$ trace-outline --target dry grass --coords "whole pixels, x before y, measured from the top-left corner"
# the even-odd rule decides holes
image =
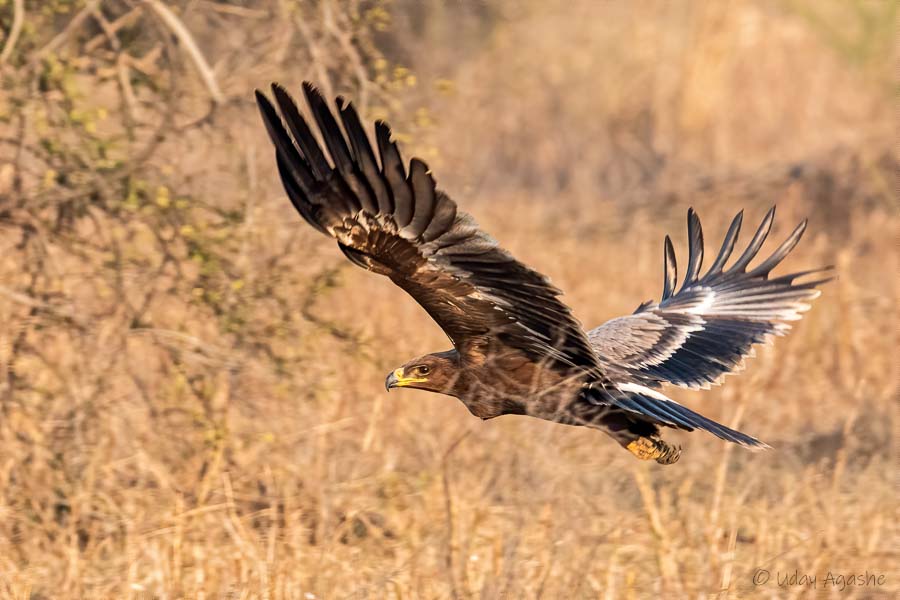
[[[846,598],[891,598],[900,588],[896,466],[898,208],[891,100],[896,85],[888,59],[897,3],[692,1],[684,12],[671,3],[576,2],[564,10],[539,3],[168,2],[209,63],[215,84],[139,2],[109,0],[72,27],[84,2],[54,2],[61,12],[47,15],[29,1],[22,36],[8,52],[0,108],[0,594],[13,598],[472,598],[799,597],[811,590],[777,581],[795,572],[817,576],[816,594]],[[784,269],[836,264],[838,275],[802,322],[720,388],[701,394],[672,392],[679,401],[772,443],[774,451],[752,454],[700,433],[668,436],[686,446],[681,462],[670,467],[639,463],[600,433],[515,417],[479,422],[454,400],[418,392],[383,393],[383,375],[415,354],[446,348],[446,339],[421,310],[392,284],[348,265],[329,241],[304,226],[283,197],[249,91],[275,78],[295,86],[307,77],[359,98],[369,116],[390,115],[408,150],[428,158],[441,185],[516,255],[552,277],[588,326],[628,311],[659,292],[663,235],[670,233],[683,254],[685,209],[698,208],[710,245],[720,239],[733,212],[745,207],[748,226],[777,202],[776,238],[809,215],[810,230]],[[881,586],[835,588],[824,580],[828,573],[885,575]],[[0,3],[5,31],[18,3]],[[772,573],[769,583],[753,585],[758,568]],[[211,89],[223,96],[209,115]]]

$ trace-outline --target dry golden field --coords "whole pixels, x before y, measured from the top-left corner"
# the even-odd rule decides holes
[[[893,598],[900,592],[897,419],[900,200],[898,195],[896,0],[571,1],[447,0],[0,0],[0,598],[399,598]],[[685,213],[693,205],[703,219],[708,246],[717,246],[731,217],[743,207],[748,230],[777,203],[775,239],[809,216],[807,235],[779,272],[833,264],[838,274],[789,336],[760,351],[744,372],[709,392],[666,391],[693,408],[769,442],[775,449],[752,454],[702,433],[667,433],[686,450],[674,466],[640,463],[601,433],[511,415],[482,423],[451,398],[407,390],[385,394],[384,375],[415,355],[448,348],[446,338],[415,303],[390,282],[350,265],[331,242],[305,225],[284,197],[251,91],[276,79],[296,91],[304,78],[354,99],[368,119],[389,118],[406,155],[425,158],[442,188],[519,258],[550,276],[587,327],[630,311],[662,290],[662,237],[671,232],[681,261],[686,254]]]

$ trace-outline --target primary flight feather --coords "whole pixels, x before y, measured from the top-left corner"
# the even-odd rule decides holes
[[[789,321],[798,319],[827,277],[797,283],[804,276],[825,272],[825,268],[768,279],[770,271],[793,249],[803,233],[805,222],[768,258],[752,270],[747,270],[769,232],[775,211],[771,209],[743,254],[726,270],[742,222],[737,215],[711,268],[701,276],[703,242],[699,219],[692,210],[688,212],[689,256],[683,283],[676,293],[677,270],[671,240],[665,238],[664,289],[660,303],[643,303],[635,313],[586,332],[549,280],[512,257],[437,187],[425,163],[413,157],[406,169],[386,123],[376,121],[374,149],[353,105],[337,98],[338,120],[316,87],[304,82],[303,92],[328,156],[289,93],[273,84],[274,105],[262,92],[255,93],[265,126],[275,147],[277,167],[290,202],[311,226],[336,240],[341,251],[356,265],[386,276],[415,299],[447,334],[454,348],[413,359],[387,376],[386,388],[409,387],[457,396],[474,415],[486,419],[506,414],[523,414],[567,424],[601,429],[638,457],[670,465],[680,457],[681,449],[660,439],[660,428],[700,429],[749,448],[767,447],[757,439],[714,422],[668,398],[657,389],[663,383],[703,389],[739,367],[755,345],[787,331]]]

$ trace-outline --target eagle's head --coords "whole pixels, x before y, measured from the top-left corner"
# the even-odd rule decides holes
[[[455,391],[460,379],[461,372],[458,353],[454,350],[429,354],[414,359],[394,370],[386,377],[385,384],[387,390],[397,387],[407,387],[451,395],[456,395]]]

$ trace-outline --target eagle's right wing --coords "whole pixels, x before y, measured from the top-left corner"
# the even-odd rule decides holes
[[[741,227],[742,212],[733,219],[719,253],[706,274],[700,276],[703,253],[703,237],[699,219],[693,209],[688,212],[689,253],[687,270],[681,289],[675,293],[677,273],[674,251],[669,237],[665,237],[664,274],[664,290],[660,302],[641,305],[634,314],[611,320],[589,332],[589,338],[608,372],[615,370],[619,375],[614,378],[653,387],[666,383],[689,388],[707,388],[741,367],[745,358],[752,355],[754,345],[764,343],[774,335],[784,335],[789,329],[789,322],[800,319],[810,302],[821,293],[815,288],[832,277],[809,277],[829,272],[831,268],[821,268],[769,278],[770,273],[798,243],[806,227],[806,220],[765,260],[753,269],[747,267],[758,253],[770,230],[774,216],[774,206],[767,214],[746,249],[730,268],[725,269]]]
[[[282,87],[272,85],[280,116],[266,96],[257,91],[258,106],[275,147],[278,168],[286,191],[295,208],[312,227],[336,239],[342,251],[355,264],[385,275],[411,295],[436,321],[462,355],[476,358],[490,346],[492,351],[504,348],[517,350],[536,363],[544,363],[563,371],[590,372],[602,378],[597,358],[582,327],[558,296],[562,293],[543,276],[518,261],[481,230],[470,216],[458,210],[455,202],[438,190],[424,162],[412,158],[408,176],[387,125],[377,121],[375,131],[380,165],[353,106],[338,98],[339,115],[346,131],[346,138],[321,94],[309,83],[304,83],[304,93],[333,163],[332,167],[292,99]]]

